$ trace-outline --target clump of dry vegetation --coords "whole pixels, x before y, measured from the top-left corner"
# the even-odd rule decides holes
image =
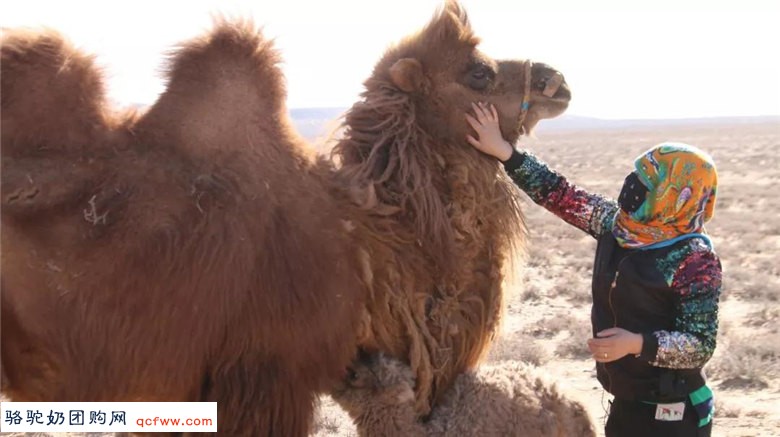
[[[778,333],[778,329],[780,325],[778,322],[780,319],[780,306],[766,306],[749,314],[747,322],[747,325],[758,328],[763,328],[772,333]]]
[[[763,335],[743,335],[730,337],[724,340],[713,358],[707,367],[708,373],[715,379],[720,381],[718,387],[725,389],[763,389],[768,388],[780,378],[780,334],[774,333]]]
[[[571,326],[567,329],[569,336],[559,342],[555,349],[556,355],[566,358],[586,359],[592,356],[586,344],[587,340],[592,337],[592,330],[588,323],[584,322],[580,322]]]
[[[492,362],[514,360],[526,362],[538,366],[542,366],[550,361],[552,354],[547,346],[532,336],[524,334],[516,334],[503,336],[496,341],[491,348],[488,357],[488,361]]]

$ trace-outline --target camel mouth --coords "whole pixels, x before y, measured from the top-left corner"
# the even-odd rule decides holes
[[[556,102],[568,104],[571,100],[572,96],[569,88],[565,83],[560,86],[555,93],[550,99]]]

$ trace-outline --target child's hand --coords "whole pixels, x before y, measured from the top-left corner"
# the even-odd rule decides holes
[[[621,328],[610,328],[597,333],[597,338],[589,339],[587,343],[594,359],[598,362],[609,362],[617,360],[629,354],[637,355],[641,353],[643,342],[643,338],[641,334],[633,333]]]
[[[476,132],[478,139],[468,134],[467,139],[469,143],[482,152],[495,157],[502,161],[508,160],[512,156],[513,147],[503,138],[500,130],[497,111],[492,104],[488,109],[488,105],[480,102],[479,104],[471,103],[477,118],[472,117],[470,114],[466,114],[466,119]]]

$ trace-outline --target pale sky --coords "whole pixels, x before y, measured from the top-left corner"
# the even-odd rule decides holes
[[[780,0],[701,1],[689,0],[626,1],[622,0],[462,0],[476,33],[482,38],[481,50],[494,58],[531,59],[549,64],[562,71],[574,93],[568,114],[605,118],[671,118],[750,115],[780,115]],[[440,0],[194,0],[188,1],[146,0],[106,1],[59,0],[22,0],[0,2],[0,27],[47,26],[63,31],[77,46],[98,55],[98,62],[106,71],[110,97],[120,105],[152,103],[164,87],[160,73],[166,51],[178,42],[200,34],[210,27],[212,13],[253,18],[275,42],[282,53],[288,85],[288,107],[347,107],[357,100],[362,84],[385,49],[430,20]]]

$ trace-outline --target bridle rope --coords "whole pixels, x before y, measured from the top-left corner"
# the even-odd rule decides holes
[[[524,121],[530,107],[530,99],[531,77],[532,63],[529,59],[524,62],[524,89],[523,98],[521,106],[521,111],[519,119],[519,126],[521,126]]]
[[[521,105],[521,111],[519,119],[519,125],[522,125],[530,108],[532,69],[533,64],[529,59],[524,62],[524,86],[523,99]],[[563,82],[563,76],[560,72],[556,72],[553,76],[545,80],[545,86],[542,94],[551,99],[556,93]]]

